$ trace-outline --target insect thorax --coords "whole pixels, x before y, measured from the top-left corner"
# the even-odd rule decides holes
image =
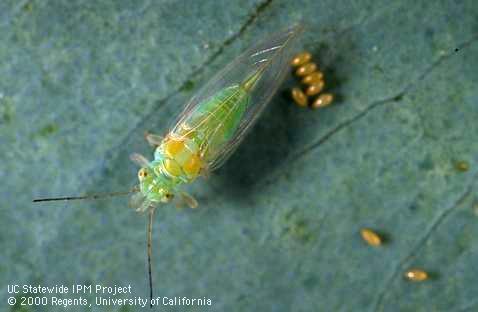
[[[157,147],[154,155],[155,171],[164,175],[176,184],[185,183],[189,183],[196,179],[200,173],[203,163],[200,156],[199,145],[194,136],[185,137],[187,136],[180,137],[168,136],[163,141],[161,145]]]

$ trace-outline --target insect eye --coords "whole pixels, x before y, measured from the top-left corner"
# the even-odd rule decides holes
[[[144,169],[140,169],[138,173],[138,177],[141,179],[146,177],[148,174],[146,170]]]
[[[173,194],[169,193],[165,194],[165,197],[168,199],[172,199],[173,198]]]

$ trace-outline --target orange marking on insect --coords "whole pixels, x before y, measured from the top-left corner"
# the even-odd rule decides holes
[[[202,162],[199,156],[195,154],[194,154],[187,160],[183,166],[183,170],[189,175],[194,176],[198,175],[202,166]]]
[[[165,145],[164,149],[166,154],[171,157],[173,158],[185,148],[184,143],[185,143],[184,140],[182,140],[168,139]]]

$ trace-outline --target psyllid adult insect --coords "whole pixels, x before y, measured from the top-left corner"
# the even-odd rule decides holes
[[[156,208],[162,203],[168,203],[176,196],[193,208],[198,205],[195,199],[181,190],[182,185],[195,181],[200,175],[204,176],[221,166],[242,140],[283,80],[289,68],[295,42],[301,30],[301,26],[294,26],[283,31],[276,33],[248,49],[218,73],[190,100],[170,131],[164,137],[147,133],[146,138],[151,145],[156,146],[153,162],[138,154],[132,154],[131,159],[142,168],[138,172],[139,184],[129,192],[121,192],[84,196],[35,199],[34,202],[99,198],[133,193],[130,200],[130,206],[143,213],[147,212],[149,216],[147,240],[150,298],[153,299],[151,253],[153,216]]]

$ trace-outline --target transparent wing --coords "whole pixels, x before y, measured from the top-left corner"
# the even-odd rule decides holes
[[[302,30],[302,26],[295,26],[276,33],[254,45],[236,58],[215,76],[204,86],[199,91],[188,103],[176,122],[169,135],[181,137],[185,127],[192,130],[199,124],[203,123],[203,120],[198,120],[196,112],[200,109],[200,105],[226,88],[236,86],[245,81],[256,73],[260,72],[259,78],[249,92],[249,101],[246,109],[235,131],[227,142],[215,148],[212,152],[208,150],[207,165],[209,171],[219,168],[237,147],[271,98],[285,78],[292,56],[295,41]],[[206,114],[203,118],[213,118],[215,114]],[[215,135],[213,129],[210,136]]]

